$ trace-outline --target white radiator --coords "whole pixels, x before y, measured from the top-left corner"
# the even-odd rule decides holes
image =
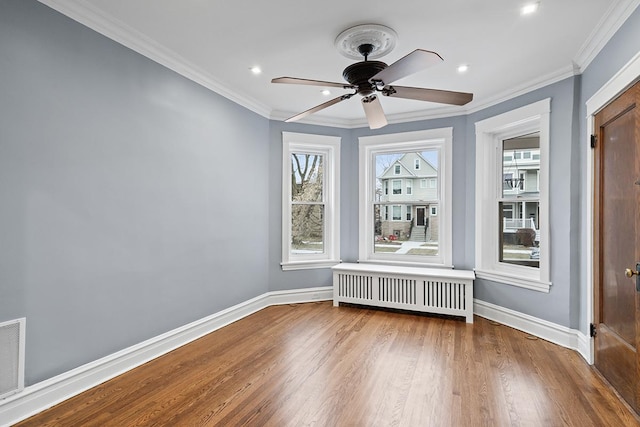
[[[334,306],[338,306],[340,302],[450,315],[465,317],[468,323],[473,323],[473,282],[475,275],[473,271],[379,265],[369,264],[343,263],[333,267]]]
[[[1,399],[24,389],[24,359],[25,343],[25,318],[0,323],[0,399]]]

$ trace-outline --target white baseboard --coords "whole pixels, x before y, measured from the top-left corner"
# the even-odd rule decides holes
[[[269,292],[209,316],[150,339],[31,386],[26,387],[23,391],[0,401],[0,426],[8,426],[25,419],[89,389],[203,336],[269,306],[325,300],[331,300],[333,296],[333,288],[329,286],[294,290]]]
[[[591,338],[579,331],[509,309],[476,299],[474,302],[474,314],[484,318],[489,319],[538,337],[570,349],[577,351],[589,364],[593,364]]]

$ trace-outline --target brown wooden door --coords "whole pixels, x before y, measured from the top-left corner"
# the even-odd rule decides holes
[[[640,172],[640,82],[616,99],[595,116],[595,126],[597,141],[595,153],[595,220],[594,241],[595,257],[594,261],[595,323],[597,327],[595,342],[595,366],[633,408],[640,414],[640,292],[636,292],[636,276],[630,278],[625,276],[625,268],[636,270],[636,263],[640,261]]]

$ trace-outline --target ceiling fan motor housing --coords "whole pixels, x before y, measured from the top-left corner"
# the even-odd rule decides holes
[[[344,79],[352,85],[357,87],[357,93],[363,96],[367,96],[375,92],[376,88],[375,84],[369,82],[369,79],[387,67],[386,63],[379,61],[362,61],[353,64],[344,69],[343,74]]]

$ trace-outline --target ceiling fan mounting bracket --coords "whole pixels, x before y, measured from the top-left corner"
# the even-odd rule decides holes
[[[338,35],[335,41],[335,46],[342,55],[350,59],[360,60],[364,55],[359,50],[362,45],[371,45],[371,50],[367,56],[371,59],[379,58],[387,54],[393,50],[396,44],[398,36],[396,32],[392,29],[383,25],[375,24],[365,24],[352,27],[345,30]]]

